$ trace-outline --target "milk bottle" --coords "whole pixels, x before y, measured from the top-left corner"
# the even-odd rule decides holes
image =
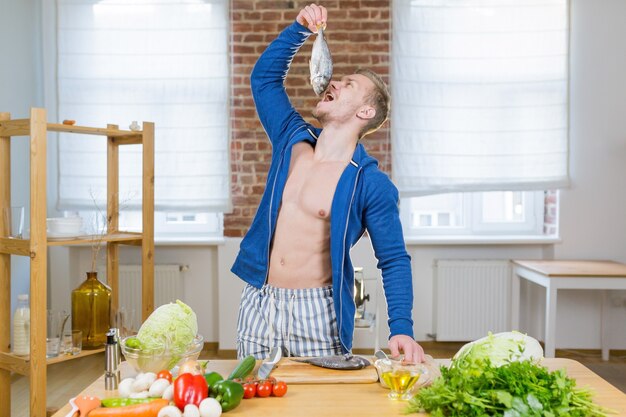
[[[18,297],[18,302],[13,319],[13,340],[12,349],[14,354],[24,356],[29,355],[30,349],[30,320],[29,297],[27,294],[20,294]]]

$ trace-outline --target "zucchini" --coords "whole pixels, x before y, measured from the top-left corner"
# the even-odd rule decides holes
[[[242,360],[240,362],[234,370],[230,374],[227,379],[230,380],[237,378],[243,379],[251,373],[256,365],[256,361],[253,355],[249,355]]]

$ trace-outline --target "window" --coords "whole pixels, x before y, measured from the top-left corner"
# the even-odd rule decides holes
[[[154,2],[139,0],[59,0],[56,4],[58,17],[55,32],[57,56],[55,84],[58,119],[75,119],[79,125],[98,126],[115,123],[125,130],[134,120],[155,122],[155,232],[157,236],[222,233],[222,212],[230,209],[229,136],[229,105],[228,2],[224,0],[161,0]],[[104,199],[91,196],[106,196],[106,142],[95,139],[83,140],[61,134],[58,141],[59,159],[58,209],[91,212],[90,218],[96,217],[94,207],[105,209]],[[140,230],[141,174],[140,149],[133,145],[120,148],[120,228]]]
[[[501,192],[452,193],[421,197],[415,197],[402,199],[401,213],[406,236],[433,235],[484,235],[497,234],[520,235],[542,235],[544,223],[544,192],[532,192],[506,191]]]
[[[391,128],[393,147],[393,177],[402,198],[402,216],[407,235],[439,234],[448,235],[484,235],[489,234],[542,235],[544,227],[544,190],[561,188],[568,184],[568,2],[564,0],[546,0],[539,3],[520,0],[398,0],[393,2],[392,87],[394,119]]]
[[[446,193],[494,191],[521,191],[559,188],[568,185],[568,5],[566,0],[547,0],[539,3],[516,0],[398,0],[393,2],[392,70],[391,79],[394,118],[391,127],[393,158],[393,177],[403,198]],[[506,199],[498,197],[496,203],[493,196],[471,203],[464,199],[465,210],[475,211],[475,204],[482,205],[490,214],[492,203],[496,207],[505,204]],[[454,215],[443,212],[436,216],[425,212],[422,216],[423,222],[455,224]],[[479,222],[488,228],[491,222]],[[436,205],[442,199],[433,199]]]

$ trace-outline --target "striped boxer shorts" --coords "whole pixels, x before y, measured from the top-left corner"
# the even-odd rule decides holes
[[[333,304],[332,287],[297,289],[278,288],[266,285],[259,289],[247,284],[242,292],[237,328],[237,354],[240,359],[252,354],[257,359],[266,359],[272,347],[277,346],[282,349],[283,356],[324,356],[341,354],[341,346]]]

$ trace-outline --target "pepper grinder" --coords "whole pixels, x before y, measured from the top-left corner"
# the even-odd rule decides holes
[[[120,377],[118,364],[119,356],[117,353],[118,349],[118,345],[116,339],[116,334],[114,329],[110,329],[106,336],[107,338],[105,348],[105,390],[109,391],[112,390],[116,390],[118,387]]]
[[[118,328],[113,328],[111,329],[115,334],[116,347],[115,352],[115,361],[117,372],[116,370],[116,375],[118,382],[121,381],[120,373],[121,353],[121,349],[120,332]]]

